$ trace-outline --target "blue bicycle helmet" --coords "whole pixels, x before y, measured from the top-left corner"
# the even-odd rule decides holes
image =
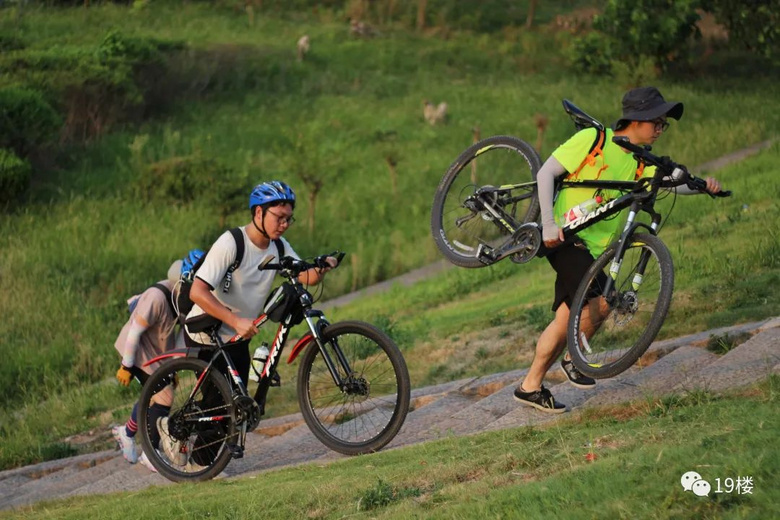
[[[249,208],[251,209],[258,205],[263,205],[275,202],[288,202],[294,206],[295,202],[295,195],[292,189],[286,184],[280,181],[272,181],[257,185],[251,192],[249,200]]]
[[[182,261],[181,272],[181,277],[184,279],[192,279],[194,274],[193,269],[198,263],[205,254],[205,252],[199,249],[193,249],[184,257]]]

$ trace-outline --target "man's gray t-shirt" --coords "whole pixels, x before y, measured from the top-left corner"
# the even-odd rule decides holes
[[[236,258],[237,250],[236,242],[229,231],[222,234],[210,249],[202,265],[198,270],[196,276],[209,285],[212,289],[212,294],[224,305],[234,313],[243,318],[254,319],[260,315],[266,300],[272,289],[276,271],[270,270],[258,270],[258,265],[271,254],[274,262],[278,261],[279,253],[273,240],[267,249],[260,249],[249,240],[245,230],[242,226],[241,231],[244,238],[244,254],[239,266],[232,274],[232,281],[228,292],[223,291],[225,275]],[[223,324],[220,330],[220,336],[225,342],[236,334],[233,328]],[[204,333],[189,334],[192,339],[201,344],[211,344],[210,338]],[[299,257],[286,240],[282,238],[284,245],[284,254],[298,259]],[[202,315],[204,312],[198,305],[194,305],[187,318]]]

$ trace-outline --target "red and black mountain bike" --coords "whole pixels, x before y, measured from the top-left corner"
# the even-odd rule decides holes
[[[375,452],[392,440],[404,422],[410,404],[410,383],[407,368],[400,350],[388,336],[372,325],[357,320],[330,324],[321,311],[313,309],[313,297],[297,279],[300,273],[314,267],[324,267],[325,254],[311,263],[285,256],[277,263],[267,263],[257,268],[276,270],[287,280],[254,323],[259,328],[274,314],[279,327],[260,375],[254,397],[250,397],[217,332],[221,323],[212,321],[203,326],[214,342],[215,347],[176,349],[152,360],[148,364],[164,361],[143,386],[139,404],[139,428],[144,452],[160,474],[173,481],[208,480],[219,474],[232,459],[243,457],[246,434],[256,428],[263,414],[268,389],[275,384],[277,366],[292,326],[304,320],[310,330],[294,346],[287,361],[291,363],[302,353],[297,382],[298,399],[303,418],[315,436],[329,448],[347,455]],[[156,403],[171,407],[168,416],[151,420],[150,409]],[[227,366],[227,371],[217,369],[216,365]],[[227,344],[240,339],[234,336]]]

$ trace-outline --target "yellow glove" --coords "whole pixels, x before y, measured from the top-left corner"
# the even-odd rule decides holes
[[[130,382],[133,377],[129,369],[124,366],[125,365],[121,365],[116,374],[116,378],[122,386],[129,386]]]

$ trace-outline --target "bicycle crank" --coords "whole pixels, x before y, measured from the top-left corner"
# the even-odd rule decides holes
[[[239,395],[234,398],[234,401],[236,413],[236,424],[240,425],[246,421],[246,431],[252,431],[259,425],[261,414],[259,406],[255,400],[248,396],[243,396]]]
[[[512,237],[503,244],[497,248],[493,248],[483,243],[478,246],[476,257],[486,265],[490,265],[509,256],[512,261],[519,264],[528,262],[536,256],[539,251],[542,242],[540,229],[538,223],[532,222],[521,225],[513,234]]]

